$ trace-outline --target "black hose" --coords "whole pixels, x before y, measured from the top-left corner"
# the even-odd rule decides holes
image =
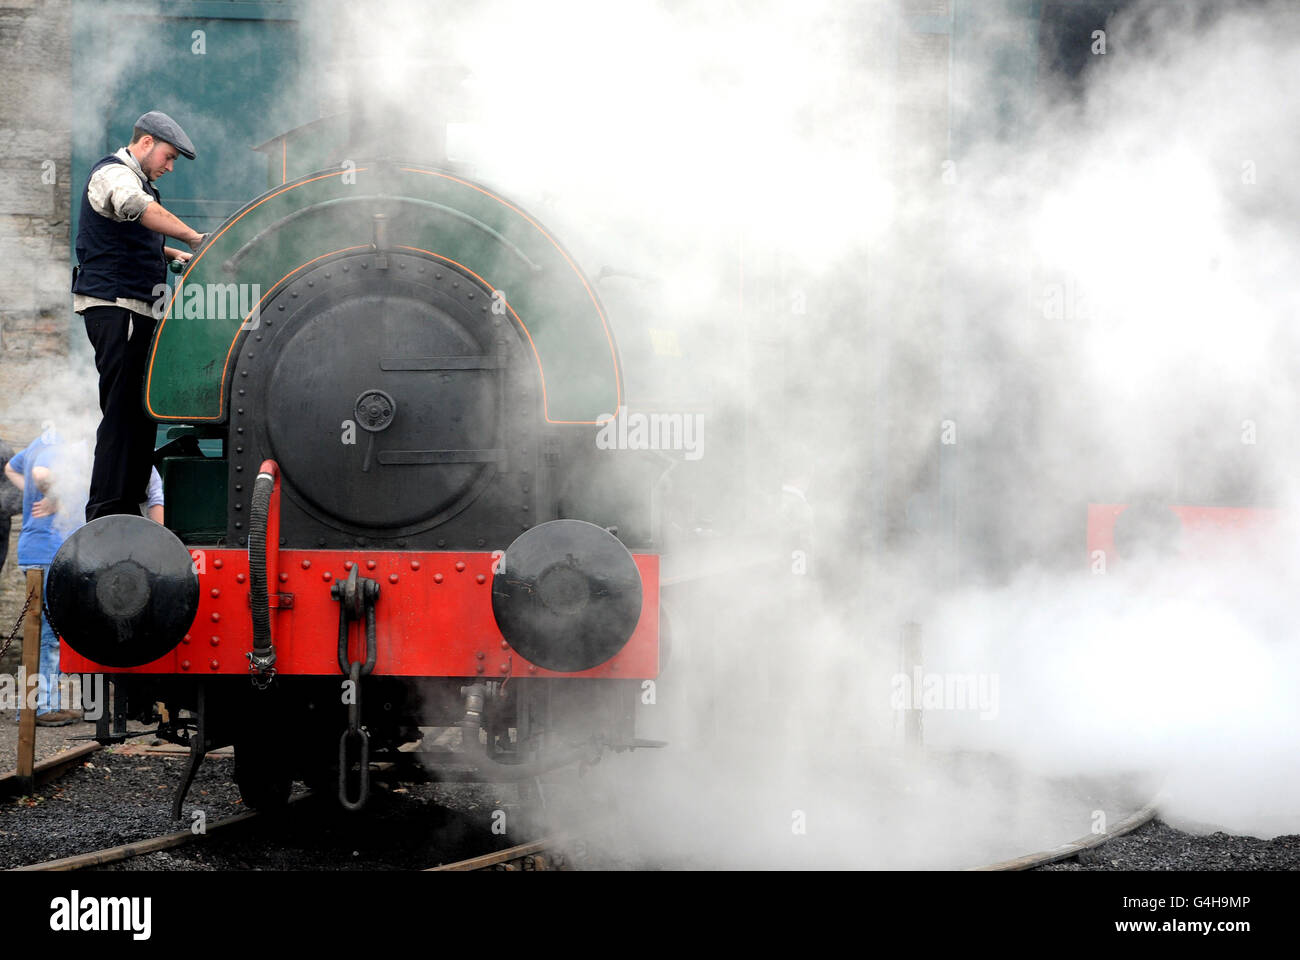
[[[266,662],[268,657],[274,658],[270,622],[266,550],[266,541],[270,501],[274,486],[274,477],[268,473],[260,473],[256,479],[251,500],[249,523],[250,602],[253,627],[253,647],[254,667]]]

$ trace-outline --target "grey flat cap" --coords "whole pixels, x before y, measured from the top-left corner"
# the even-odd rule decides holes
[[[133,126],[145,133],[174,146],[181,154],[190,159],[195,159],[196,154],[194,146],[179,124],[166,114],[159,111],[150,111],[139,117]]]

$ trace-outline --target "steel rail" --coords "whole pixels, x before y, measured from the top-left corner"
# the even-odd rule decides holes
[[[1111,829],[1097,834],[1091,834],[1076,840],[1048,850],[1030,854],[992,864],[968,868],[976,872],[1002,872],[1023,871],[1067,859],[1129,833],[1148,823],[1156,816],[1157,806],[1153,801],[1122,820]]]

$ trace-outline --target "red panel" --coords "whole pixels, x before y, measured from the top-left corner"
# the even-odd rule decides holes
[[[1181,555],[1191,557],[1212,557],[1222,538],[1229,537],[1238,540],[1255,532],[1266,530],[1276,522],[1277,510],[1261,508],[1176,506],[1169,506],[1170,511],[1181,520],[1184,535]],[[1087,516],[1087,546],[1089,563],[1095,550],[1103,550],[1108,558],[1114,557],[1114,531],[1117,519],[1129,505],[1123,504],[1089,504]]]
[[[1095,551],[1101,550],[1108,559],[1114,555],[1114,529],[1116,520],[1127,505],[1103,504],[1089,504],[1087,508],[1087,525],[1086,529],[1088,562],[1091,563]]]
[[[272,632],[279,674],[337,675],[338,603],[329,595],[333,581],[346,578],[351,562],[361,563],[360,575],[381,583],[376,615],[378,654],[374,674],[407,676],[502,677],[506,675],[544,677],[653,678],[658,675],[659,556],[647,554],[633,555],[642,579],[643,605],[639,623],[624,649],[604,664],[582,673],[556,673],[529,663],[504,640],[493,617],[490,594],[494,556],[490,553],[436,553],[303,550],[280,550],[278,592],[292,594],[292,608],[272,609]],[[97,665],[62,645],[61,669],[65,672],[220,674],[246,675],[252,643],[247,550],[206,549],[193,551],[200,572],[200,607],[188,636],[172,653],[139,668],[117,669]],[[365,625],[353,623],[350,634],[354,658]]]

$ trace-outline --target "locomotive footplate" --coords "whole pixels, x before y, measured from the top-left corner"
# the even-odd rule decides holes
[[[626,644],[606,661],[586,670],[560,671],[535,663],[505,638],[492,611],[492,580],[502,551],[419,551],[356,547],[348,550],[280,548],[274,553],[277,568],[267,576],[280,590],[268,596],[278,680],[298,676],[331,677],[340,674],[336,641],[340,608],[330,592],[337,580],[346,580],[352,570],[382,585],[384,601],[375,607],[376,659],[372,676],[515,678],[655,679],[659,674],[659,556],[634,553],[643,591],[639,622]],[[62,649],[63,672],[249,678],[248,652],[257,646],[250,618],[248,550],[195,545],[189,549],[198,575],[198,608],[192,622],[173,649],[138,666],[113,667],[82,656],[65,642]],[[292,594],[292,603],[275,601]],[[359,645],[352,653],[364,660]]]

